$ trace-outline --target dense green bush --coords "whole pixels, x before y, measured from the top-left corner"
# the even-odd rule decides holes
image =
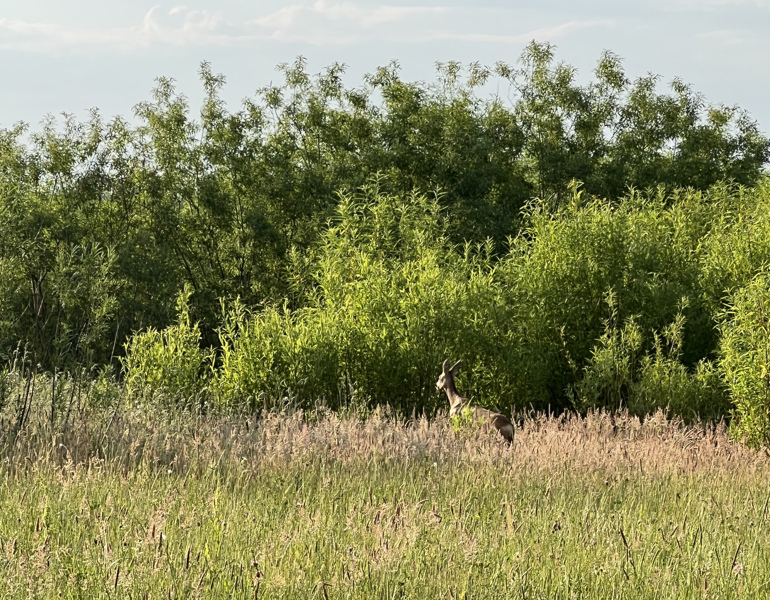
[[[651,350],[644,351],[644,337],[636,319],[631,318],[620,328],[617,324],[614,309],[604,332],[593,349],[582,378],[569,390],[574,406],[581,411],[599,407],[615,409],[626,407],[634,414],[645,415],[661,408],[686,420],[697,419],[719,420],[727,414],[730,408],[728,395],[719,373],[710,361],[701,361],[692,369],[688,369],[681,361],[685,318],[681,312],[662,332],[653,332],[653,346]]]
[[[488,336],[490,311],[501,301],[492,284],[489,256],[469,250],[463,255],[454,250],[444,236],[446,224],[436,200],[415,194],[404,197],[381,193],[377,180],[358,194],[343,195],[335,221],[324,237],[319,252],[309,305],[296,311],[271,308],[250,316],[241,309],[230,310],[220,331],[221,365],[216,374],[220,402],[238,404],[247,398],[261,406],[269,397],[273,401],[295,396],[305,402],[322,399],[331,406],[352,402],[371,404],[387,402],[402,409],[431,410],[439,399],[433,388],[437,367],[448,354],[491,357]]]
[[[230,410],[254,410],[286,403],[369,406],[385,402],[402,411],[432,411],[445,402],[432,385],[444,358],[465,360],[459,388],[486,406],[565,410],[625,406],[639,414],[662,408],[685,417],[721,418],[734,409],[736,431],[754,443],[767,442],[762,370],[755,372],[764,334],[753,307],[763,301],[761,286],[770,256],[770,181],[765,174],[770,142],[740,109],[709,105],[679,80],[660,93],[654,76],[628,80],[616,55],[603,54],[589,83],[578,84],[574,68],[556,62],[551,45],[532,43],[515,66],[439,65],[435,83],[407,83],[394,63],[365,77],[361,87],[345,87],[340,64],[312,78],[302,60],[280,67],[284,82],[263,89],[232,112],[219,97],[225,79],[203,63],[200,73],[205,95],[198,119],[169,79],[160,79],[151,99],[136,106],[137,127],[119,118],[105,123],[96,111],[87,123],[46,121],[38,133],[19,126],[0,134],[0,357],[6,361],[21,347],[34,369],[51,371],[54,389],[63,370],[82,374],[98,365],[106,375],[120,359],[127,388],[147,403],[202,403]],[[494,78],[511,93],[485,98],[479,91]]]
[[[670,197],[634,194],[615,205],[589,199],[576,187],[571,201],[552,213],[535,203],[523,218],[529,225],[502,259],[494,259],[491,246],[452,245],[447,235],[449,216],[435,199],[414,193],[406,197],[383,192],[377,178],[357,193],[343,194],[336,214],[309,264],[300,264],[293,275],[303,306],[293,310],[286,304],[254,311],[237,302],[224,307],[219,330],[219,350],[208,379],[198,378],[198,390],[205,384],[214,404],[251,410],[292,401],[306,406],[320,400],[333,407],[353,403],[368,406],[386,402],[401,410],[433,410],[445,402],[433,385],[443,358],[463,358],[465,365],[459,387],[479,403],[500,408],[577,409],[627,407],[639,415],[663,408],[687,418],[721,418],[730,412],[730,389],[712,363],[717,338],[712,331],[720,317],[712,311],[708,253],[729,222],[715,217],[744,193],[715,189],[712,196],[689,192]],[[142,364],[127,362],[129,378]],[[769,202],[760,191],[754,201]],[[146,343],[162,344],[158,334]],[[193,335],[187,340],[198,348]]]
[[[673,321],[683,298],[687,299],[687,323],[709,321],[699,294],[699,248],[701,239],[710,226],[709,216],[718,211],[719,201],[691,192],[672,196],[631,194],[616,204],[588,198],[577,189],[571,201],[554,212],[546,210],[542,204],[536,204],[528,214],[529,227],[513,242],[510,254],[501,261],[496,270],[496,281],[514,310],[523,362],[519,379],[523,395],[536,405],[564,406],[566,392],[585,367],[610,315],[619,323],[635,318],[640,332],[640,352],[652,349],[653,333]],[[713,338],[697,330],[686,330],[682,359],[690,367],[710,352]]]
[[[126,373],[126,384],[129,390],[146,400],[152,400],[156,393],[161,392],[167,401],[185,404],[197,399],[206,384],[212,353],[201,348],[199,325],[191,320],[189,302],[191,290],[187,289],[177,298],[178,322],[160,331],[151,328],[133,336],[127,346],[126,355],[122,362]]]
[[[709,311],[716,314],[724,307],[725,299],[749,283],[770,261],[770,179],[766,178],[750,189],[722,186],[717,187],[709,192],[707,200],[714,203],[708,218],[712,221],[702,241],[700,265],[700,288]]]
[[[439,190],[438,205],[447,212],[445,235],[453,244],[485,245],[490,238],[495,257],[505,255],[507,238],[522,232],[521,212],[533,198],[542,198],[542,212],[558,211],[573,201],[572,182],[580,179],[589,195],[619,201],[629,187],[666,190],[662,202],[673,200],[679,187],[706,190],[723,179],[750,186],[760,181],[770,142],[739,109],[710,105],[680,81],[661,91],[653,75],[630,81],[618,57],[605,52],[588,83],[579,83],[574,67],[557,62],[551,45],[532,43],[514,65],[439,65],[435,82],[405,82],[396,63],[376,70],[357,86],[345,86],[343,66],[333,65],[315,78],[308,73],[303,59],[280,67],[282,82],[262,89],[233,110],[219,97],[225,79],[204,62],[199,70],[205,97],[197,116],[169,78],[161,78],[150,99],[135,107],[136,125],[119,118],[105,122],[95,110],[89,120],[46,121],[38,132],[19,126],[0,133],[0,357],[7,359],[21,340],[44,369],[74,368],[88,363],[111,364],[132,332],[150,327],[160,330],[174,322],[174,299],[186,284],[194,289],[190,301],[206,346],[218,346],[219,299],[240,300],[253,311],[287,302],[291,311],[310,304],[307,288],[296,284],[313,269],[314,254],[340,201],[339,190],[357,190],[379,172],[382,192],[407,199],[413,192],[428,196]],[[686,361],[694,357],[690,335],[684,346]],[[484,92],[493,81],[501,93],[491,97]],[[553,382],[549,394],[559,396],[563,382]],[[635,307],[619,296],[622,309]]]
[[[736,432],[750,444],[756,446],[770,444],[770,274],[765,269],[754,277],[746,286],[739,289],[733,295],[730,308],[726,312],[721,328],[722,336],[720,350],[719,366],[734,403],[737,419],[734,425]]]

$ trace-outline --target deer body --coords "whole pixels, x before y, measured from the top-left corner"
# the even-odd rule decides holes
[[[445,391],[450,405],[449,417],[469,414],[476,420],[492,425],[509,444],[513,442],[514,430],[511,420],[501,414],[471,404],[468,399],[459,394],[456,388],[454,378],[461,365],[461,360],[449,369],[449,361],[445,360],[442,366],[442,374],[436,384],[437,389]]]

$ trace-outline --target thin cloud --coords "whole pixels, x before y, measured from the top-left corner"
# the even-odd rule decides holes
[[[752,48],[754,52],[766,52],[770,46],[770,42],[766,36],[754,31],[743,29],[719,29],[700,33],[695,37],[706,40],[713,45],[718,45],[723,48],[730,47],[738,47],[742,46]]]
[[[259,35],[279,42],[301,42],[317,45],[347,45],[374,40],[396,42],[465,41],[480,43],[523,44],[533,39],[552,40],[583,28],[615,25],[612,20],[575,20],[518,34],[500,34],[488,32],[469,32],[458,30],[452,17],[463,14],[444,7],[403,7],[391,6],[363,7],[349,2],[332,4],[325,1],[319,1],[311,6],[298,4],[287,6],[253,21],[259,31]],[[446,16],[442,21],[443,27],[437,26],[433,17],[439,14]]]
[[[584,21],[574,20],[556,26],[537,29],[525,33],[512,35],[452,33],[438,33],[431,36],[435,39],[466,41],[486,43],[498,43],[517,44],[529,42],[534,39],[542,41],[553,40],[578,30],[600,26],[610,27],[614,25],[614,21],[608,20],[590,20]]]
[[[725,29],[723,30],[716,30],[698,34],[696,37],[711,40],[726,45],[740,45],[746,43],[748,40],[746,31],[730,29]]]
[[[447,7],[405,6],[392,6],[386,5],[366,7],[350,2],[330,3],[324,0],[320,0],[311,5],[296,4],[284,7],[274,12],[255,19],[249,23],[255,27],[257,37],[286,42],[300,41],[317,45],[332,45],[349,44],[372,39],[404,39],[405,30],[393,30],[390,26],[396,24],[415,26],[420,18],[437,15],[448,11]]]
[[[311,5],[290,5],[246,23],[235,25],[227,21],[220,11],[190,10],[186,5],[176,5],[165,13],[157,6],[150,9],[138,25],[118,28],[100,29],[65,28],[57,24],[24,21],[18,19],[0,18],[0,48],[44,53],[65,50],[81,51],[101,47],[124,51],[144,49],[154,46],[242,46],[265,40],[286,41],[302,41],[319,45],[332,44],[349,44],[371,39],[373,29],[376,37],[393,37],[393,32],[388,33],[388,27],[416,18],[446,12],[444,7],[361,6],[351,2],[330,3],[324,0],[320,0]]]
[[[186,6],[184,5],[178,5],[173,8],[169,11],[169,15],[172,15],[183,14],[188,10]]]
[[[390,6],[362,7],[350,2],[330,4],[324,0],[320,0],[313,5],[311,12],[317,15],[336,21],[346,21],[366,27],[386,23],[394,23],[403,21],[417,16],[435,14],[446,12],[447,7],[432,7],[418,6],[414,7],[404,6]]]
[[[193,47],[230,46],[251,46],[264,41],[311,44],[319,46],[354,45],[377,41],[412,43],[452,40],[482,43],[513,44],[525,43],[532,39],[553,40],[580,29],[599,26],[611,26],[613,22],[605,20],[575,20],[519,34],[499,34],[493,31],[464,31],[465,20],[464,11],[440,6],[364,6],[351,1],[335,2],[319,0],[312,4],[293,4],[249,21],[233,24],[220,12],[193,10],[181,4],[163,12],[158,5],[150,9],[137,25],[107,29],[66,28],[57,24],[32,22],[0,17],[0,48],[45,53],[70,52],[92,52],[99,49],[127,52],[139,51],[160,46]],[[490,18],[490,26],[499,22]]]
[[[164,16],[156,5],[146,13],[140,25],[121,28],[103,29],[70,29],[51,23],[28,22],[17,19],[0,18],[0,49],[8,49],[38,52],[49,52],[63,50],[86,50],[103,47],[127,51],[145,48],[160,44],[175,46],[214,45],[229,45],[238,41],[239,37],[224,31],[222,27],[224,20],[221,14],[216,12],[190,10],[183,6],[174,7]]]
[[[770,8],[770,0],[677,0],[670,8],[674,10],[699,10],[708,11],[724,7],[742,7],[753,6],[759,8]]]

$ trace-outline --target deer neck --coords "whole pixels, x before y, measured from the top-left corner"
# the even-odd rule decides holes
[[[457,392],[454,382],[448,382],[445,388],[445,392],[449,401],[450,407],[450,416],[453,416],[462,410],[463,406],[469,401]]]

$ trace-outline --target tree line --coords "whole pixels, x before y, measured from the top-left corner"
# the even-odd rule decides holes
[[[517,398],[521,405],[585,406],[591,396],[587,367],[598,378],[600,350],[611,352],[638,327],[646,353],[667,343],[690,378],[701,360],[715,359],[721,337],[715,328],[731,284],[748,284],[715,275],[706,294],[701,273],[688,262],[711,230],[708,219],[726,223],[724,211],[744,197],[761,204],[770,141],[739,107],[714,106],[678,79],[664,92],[655,76],[628,79],[617,55],[603,53],[589,82],[579,84],[574,67],[557,61],[552,45],[531,43],[515,65],[438,64],[434,82],[404,82],[396,62],[376,70],[355,87],[344,84],[344,66],[335,64],[316,77],[308,74],[304,59],[279,67],[283,82],[265,87],[231,111],[220,98],[225,79],[204,62],[199,70],[205,96],[198,116],[168,78],[160,78],[150,100],[137,105],[133,123],[119,117],[106,122],[95,110],[86,122],[47,120],[37,132],[21,124],[0,132],[0,354],[7,362],[22,349],[30,361],[52,371],[141,361],[129,350],[153,346],[163,355],[173,332],[186,335],[190,356],[202,356],[193,379],[200,380],[206,364],[224,370],[247,331],[274,350],[295,326],[323,342],[323,325],[312,316],[325,311],[340,342],[301,377],[284,373],[264,356],[254,356],[265,371],[225,393],[229,403],[290,393],[342,398],[361,394],[375,402],[398,395],[373,366],[390,355],[355,328],[368,321],[385,337],[386,325],[400,319],[406,337],[419,334],[427,346],[402,357],[410,383],[399,403],[413,408],[428,403],[426,373],[408,362],[449,350],[437,315],[449,318],[466,300],[500,308],[496,331],[484,329],[474,308],[462,318],[478,321],[475,335],[501,356],[524,352],[545,362],[508,382],[505,361],[478,379],[479,394]],[[549,270],[555,265],[575,270],[594,285],[579,302],[546,302],[526,286],[539,282],[545,295],[568,296],[583,279],[560,278]],[[569,225],[587,219],[614,222],[591,256],[588,233]],[[397,310],[416,280],[425,295],[416,314]],[[543,236],[552,236],[554,265],[539,262]],[[371,360],[363,384],[350,364]],[[645,269],[623,272],[629,251]],[[636,370],[615,395],[628,400]],[[482,289],[496,298],[462,299]],[[645,235],[667,240],[668,248],[655,246]],[[603,270],[599,280],[588,277],[594,267]],[[328,377],[323,391],[311,380]],[[542,323],[523,323],[528,312]],[[602,267],[605,255],[619,261]]]

